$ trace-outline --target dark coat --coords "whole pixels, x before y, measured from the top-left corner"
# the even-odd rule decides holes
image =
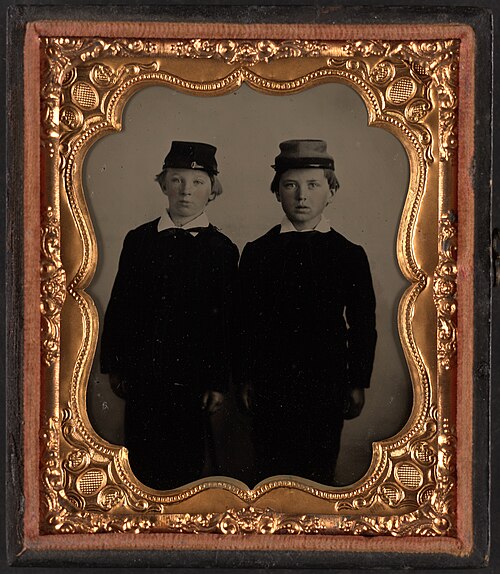
[[[258,470],[262,472],[261,478],[270,474],[296,474],[331,484],[343,422],[343,398],[350,387],[369,387],[376,341],[375,318],[375,299],[368,261],[363,248],[352,243],[335,231],[280,234],[280,226],[276,226],[263,236],[245,246],[240,262],[241,304],[241,360],[240,382],[252,385],[254,393],[254,420]]]
[[[170,488],[199,478],[203,464],[203,431],[202,396],[205,390],[225,391],[230,377],[233,297],[239,255],[236,246],[212,225],[195,235],[184,231],[157,231],[157,219],[129,232],[125,238],[117,274],[105,316],[101,345],[101,372],[119,375],[123,379],[126,394],[125,439],[131,465],[136,475],[149,486]]]

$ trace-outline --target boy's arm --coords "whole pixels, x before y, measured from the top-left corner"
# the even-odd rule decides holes
[[[113,286],[109,302],[105,313],[101,343],[100,362],[101,372],[111,374],[115,385],[122,379],[126,371],[125,359],[128,355],[131,319],[131,315],[134,311],[134,283],[137,279],[137,270],[133,262],[134,256],[133,240],[129,232],[125,238],[119,262],[118,271]],[[123,390],[120,381],[118,392],[119,395]]]
[[[207,391],[202,402],[209,412],[216,412],[220,406],[222,395],[227,390],[231,374],[233,351],[235,302],[236,294],[237,271],[239,255],[237,247],[232,244],[219,252],[222,256],[216,267],[212,268],[212,274],[213,280],[206,284],[206,288],[211,290],[212,294],[210,299],[211,311],[209,330],[212,343],[205,348],[206,356],[204,360],[206,383],[205,387]]]
[[[245,410],[251,410],[252,401],[256,354],[255,347],[255,340],[258,329],[256,324],[255,317],[258,312],[256,279],[258,275],[258,265],[252,244],[247,244],[242,253],[239,266],[239,312],[238,335],[236,339],[238,347],[237,355],[238,359],[235,371],[236,384],[239,390],[238,396]]]
[[[349,390],[369,388],[370,384],[370,378],[372,372],[377,335],[375,325],[375,308],[376,304],[369,265],[364,249],[356,245],[356,252],[350,259],[350,280],[347,286],[346,318],[348,325],[348,378]],[[361,406],[364,401],[364,393],[358,393]]]

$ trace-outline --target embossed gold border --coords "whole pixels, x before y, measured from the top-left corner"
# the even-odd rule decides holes
[[[459,167],[458,107],[459,66],[471,48],[470,30],[460,28],[411,27],[404,41],[404,29],[366,27],[304,26],[299,41],[279,27],[260,26],[258,35],[236,25],[214,26],[212,36],[194,36],[197,27],[178,25],[159,38],[158,28],[141,27],[141,36],[123,34],[128,25],[103,26],[109,35],[59,34],[39,33],[57,26],[43,23],[31,32],[39,39],[41,68],[40,109],[42,215],[41,224],[41,353],[43,368],[39,526],[42,533],[137,533],[142,531],[235,534],[363,534],[456,540],[461,527],[457,515],[455,384],[457,380],[457,276],[458,213],[457,174]],[[86,383],[96,343],[98,313],[85,291],[95,270],[97,252],[91,220],[86,207],[81,180],[81,168],[86,151],[100,137],[120,127],[121,112],[130,95],[147,84],[165,84],[189,93],[217,95],[231,91],[243,82],[261,91],[289,93],[329,81],[346,82],[365,100],[371,125],[381,125],[401,139],[410,159],[410,183],[397,241],[398,261],[410,284],[400,303],[399,329],[414,388],[414,407],[407,425],[397,436],[374,444],[371,468],[361,480],[347,488],[325,488],[305,480],[267,480],[251,490],[238,481],[206,480],[164,494],[143,487],[132,478],[124,450],[107,443],[92,432],[85,410]],[[211,60],[209,79],[199,64]]]

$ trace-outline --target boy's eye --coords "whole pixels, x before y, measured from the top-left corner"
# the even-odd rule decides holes
[[[319,182],[309,182],[309,187],[313,189],[319,187]]]
[[[283,185],[284,188],[288,190],[295,189],[297,187],[296,183],[292,182],[285,182]]]

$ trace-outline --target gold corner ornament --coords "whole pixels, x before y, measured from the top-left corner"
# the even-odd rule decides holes
[[[439,139],[440,161],[447,161],[455,160],[458,143],[457,131],[458,95],[458,73],[460,41],[455,38],[445,40],[401,42],[375,41],[354,41],[346,42],[344,46],[345,54],[353,56],[366,56],[374,55],[386,58],[390,61],[395,58],[407,62],[411,68],[412,72],[429,85],[431,81],[435,84],[439,107]]]
[[[435,272],[433,288],[434,301],[437,311],[437,354],[439,367],[447,371],[456,363],[457,343],[457,250],[458,236],[457,217],[454,211],[450,211],[439,220],[438,237],[438,264]]]
[[[44,363],[48,366],[52,365],[60,356],[60,329],[61,313],[66,294],[66,277],[60,257],[60,224],[52,208],[48,207],[42,220],[41,231],[41,260],[40,264],[41,286],[40,306],[42,317],[42,355]]]
[[[42,434],[43,443],[42,460],[42,492],[41,503],[44,520],[42,524],[42,531],[46,533],[59,533],[64,534],[110,532],[133,532],[137,533],[148,530],[155,524],[156,519],[151,517],[135,516],[122,516],[80,507],[78,500],[66,493],[65,479],[66,475],[60,452],[60,442],[63,425],[70,415],[67,410],[63,415],[63,422],[57,417],[50,418]],[[78,455],[69,458],[69,464],[75,464],[78,459]]]

